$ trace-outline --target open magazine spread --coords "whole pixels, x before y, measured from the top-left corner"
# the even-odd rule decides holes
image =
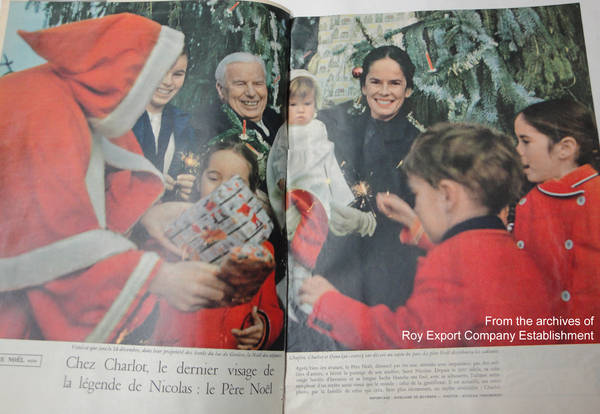
[[[600,153],[594,111],[599,35],[592,19],[600,17],[600,7],[590,0],[566,4],[548,1],[477,4],[464,0],[407,5],[378,0],[367,11],[361,2],[254,2],[250,1],[54,2],[2,0],[0,20],[0,195],[0,393],[4,412],[188,412],[197,411],[267,413],[389,412],[556,412],[597,413],[600,408],[600,225],[595,206],[600,200]]]

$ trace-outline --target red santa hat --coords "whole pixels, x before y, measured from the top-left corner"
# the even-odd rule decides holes
[[[109,137],[120,136],[130,129],[141,114],[164,75],[182,52],[184,38],[183,34],[175,30],[134,14],[124,13],[96,19],[81,21],[34,32],[18,32],[35,52],[46,59],[59,76],[67,82],[85,114],[94,132]]]

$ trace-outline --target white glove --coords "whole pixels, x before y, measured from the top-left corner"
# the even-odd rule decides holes
[[[285,213],[286,221],[286,226],[288,243],[292,241],[296,231],[297,227],[301,220],[301,215],[298,209],[294,205],[290,203],[290,205]]]
[[[331,209],[331,216],[329,224],[329,227],[333,234],[337,236],[344,236],[357,231],[362,237],[368,235],[369,237],[373,235],[376,227],[376,222],[375,215],[371,212],[364,212],[357,209],[332,202],[330,205]]]

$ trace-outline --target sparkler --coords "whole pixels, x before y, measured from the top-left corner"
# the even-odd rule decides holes
[[[198,175],[200,166],[200,156],[192,152],[182,152],[178,154],[181,160],[182,160],[185,167],[186,172],[194,175]]]
[[[359,206],[362,210],[366,205],[370,211],[375,215],[375,210],[370,201],[371,196],[372,197],[370,185],[365,181],[359,181],[358,183],[351,187],[353,193],[359,202]]]

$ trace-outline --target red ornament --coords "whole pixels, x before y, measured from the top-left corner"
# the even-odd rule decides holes
[[[436,68],[434,66],[432,62],[432,60],[428,51],[426,51],[426,58],[429,66],[430,72],[436,72]]]
[[[357,79],[361,76],[363,72],[363,68],[358,66],[352,69],[352,76]]]

